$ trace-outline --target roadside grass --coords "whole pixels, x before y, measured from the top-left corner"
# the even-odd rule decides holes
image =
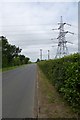
[[[57,91],[55,87],[51,85],[51,84],[44,74],[42,72],[38,66],[38,91],[39,107],[40,107],[39,118],[77,118],[77,114],[73,112],[72,108],[71,108],[63,98]]]
[[[0,67],[0,72],[2,72],[2,69]]]
[[[10,67],[2,68],[2,72],[3,72],[15,69],[21,67],[23,67],[28,64],[24,64],[26,65],[14,66]],[[1,72],[1,68],[0,70]]]

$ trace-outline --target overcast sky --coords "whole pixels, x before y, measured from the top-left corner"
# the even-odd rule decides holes
[[[77,52],[78,34],[77,36],[78,18],[78,3],[76,2],[52,2],[52,0],[44,2],[37,1],[33,2],[30,0],[30,2],[26,2],[26,0],[3,0],[2,4],[0,4],[0,13],[1,11],[0,18],[0,31],[1,35],[4,35],[8,39],[10,43],[20,47],[21,49],[22,47],[22,54],[31,58],[31,61],[36,61],[38,57],[39,59],[40,57],[40,49],[43,49],[43,59],[47,59],[47,54],[49,49],[50,51],[50,58],[54,58],[56,54],[57,46],[57,39],[54,40],[54,42],[50,40],[52,39],[50,38],[57,38],[58,36],[59,31],[52,31],[53,28],[57,28],[59,27],[57,23],[61,22],[60,21],[60,16],[63,16],[63,21],[72,25],[73,26],[69,26],[65,25],[65,30],[68,30],[75,33],[75,35],[67,34],[66,37],[67,40],[74,43],[75,44],[67,44],[69,52],[70,53],[72,53]],[[52,47],[53,46],[55,47]]]

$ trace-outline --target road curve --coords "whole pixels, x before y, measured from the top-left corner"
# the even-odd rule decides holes
[[[34,103],[35,87],[35,83],[37,78],[37,75],[36,64],[29,64],[31,65],[27,65],[23,67],[17,68],[18,69],[8,71],[3,73],[2,76],[2,118],[32,118],[34,117],[33,113]]]

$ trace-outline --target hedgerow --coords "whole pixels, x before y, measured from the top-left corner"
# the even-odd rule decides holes
[[[76,112],[79,112],[80,110],[80,71],[79,73],[80,69],[80,54],[76,53],[76,54],[71,55],[63,57],[63,58],[51,60],[46,61],[42,61],[38,63],[39,66],[43,72],[48,78],[49,80],[57,89],[63,96],[68,102]]]

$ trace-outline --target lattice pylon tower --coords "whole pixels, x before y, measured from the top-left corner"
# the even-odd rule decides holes
[[[50,50],[48,50],[48,61],[50,58]]]
[[[59,58],[64,57],[64,56],[69,54],[68,49],[66,44],[67,42],[65,36],[68,32],[67,30],[65,33],[64,29],[64,25],[67,23],[63,23],[62,17],[61,15],[61,19],[60,23],[57,23],[60,25],[58,29],[60,30],[59,33],[59,35],[57,39],[58,39],[58,45],[57,52],[55,58]]]
[[[42,49],[40,49],[40,60],[42,60]]]

